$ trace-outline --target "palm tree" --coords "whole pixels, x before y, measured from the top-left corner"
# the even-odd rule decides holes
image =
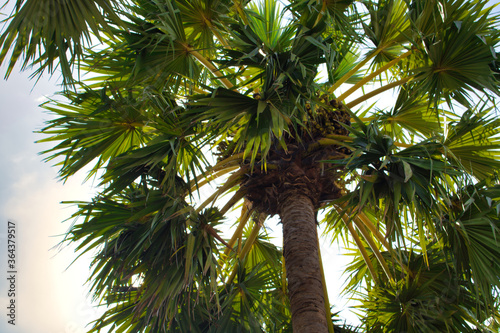
[[[499,40],[498,19],[484,1],[446,0],[313,1],[297,0],[282,4],[275,0],[111,0],[19,1],[0,39],[0,62],[8,61],[7,77],[22,55],[24,68],[34,68],[34,76],[62,71],[63,91],[43,107],[58,116],[42,131],[54,145],[46,160],[55,160],[63,180],[86,167],[90,178],[99,177],[101,192],[90,202],[78,202],[73,224],[65,240],[77,243],[79,252],[95,254],[89,284],[94,297],[109,307],[90,331],[135,332],[334,332],[334,328],[318,244],[318,216],[328,237],[354,245],[355,254],[346,289],[361,299],[364,329],[371,332],[432,331],[460,332],[493,329],[498,325],[500,194],[496,176],[500,165],[500,122],[495,118],[499,68],[495,48]],[[283,246],[274,244],[265,229],[266,218],[278,214],[283,228]],[[208,184],[216,184],[215,190],[207,194]],[[232,236],[223,238],[224,229]]]

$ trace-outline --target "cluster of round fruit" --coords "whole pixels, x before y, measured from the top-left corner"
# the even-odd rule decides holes
[[[349,132],[342,124],[350,125],[350,116],[342,103],[335,100],[328,100],[326,96],[323,96],[314,108],[310,103],[306,104],[306,112],[308,116],[306,122],[309,131],[313,138],[324,137],[332,134],[345,136],[349,135]]]

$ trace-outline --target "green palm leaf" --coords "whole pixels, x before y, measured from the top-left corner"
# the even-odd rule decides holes
[[[35,74],[41,75],[46,69],[52,74],[57,66],[56,60],[58,59],[66,83],[72,83],[72,76],[71,66],[80,60],[83,55],[85,44],[90,44],[91,35],[100,36],[102,28],[109,32],[108,19],[119,24],[121,20],[115,11],[120,3],[114,0],[98,0],[90,1],[74,0],[68,1],[42,0],[38,1],[28,0],[17,0],[15,12],[6,20],[10,21],[6,29],[0,37],[0,64],[6,60],[10,50],[11,54],[6,74],[7,78],[22,54],[24,58],[22,68],[26,68],[31,65],[40,66]]]

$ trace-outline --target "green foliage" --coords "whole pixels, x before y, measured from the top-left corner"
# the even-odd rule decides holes
[[[266,231],[264,213],[251,201],[249,179],[263,187],[261,194],[279,198],[280,173],[291,163],[310,167],[300,180],[319,178],[318,191],[335,188],[318,199],[317,209],[325,210],[325,233],[333,241],[342,239],[355,255],[347,270],[346,292],[360,301],[363,332],[453,332],[494,331],[499,325],[500,256],[499,207],[500,131],[495,99],[498,95],[498,19],[483,0],[381,0],[377,1],[295,0],[283,6],[277,0],[138,0],[88,1],[18,0],[0,38],[0,63],[7,63],[7,77],[18,61],[35,76],[61,68],[63,91],[42,106],[54,116],[41,131],[54,146],[43,153],[59,167],[59,176],[64,180],[83,170],[99,181],[99,192],[91,202],[78,202],[73,225],[64,241],[76,244],[79,254],[93,255],[89,287],[95,299],[108,309],[89,332],[292,332],[291,317],[282,249]],[[334,332],[357,330],[347,325],[334,325]],[[311,128],[324,122],[328,118],[329,128]],[[336,317],[329,312],[328,320],[338,324]],[[233,212],[242,207],[239,219]]]
[[[405,272],[398,272],[396,268],[396,276],[402,276],[393,284],[385,282],[368,288],[368,298],[362,300],[362,307],[368,311],[365,320],[366,329],[371,332],[478,332],[471,324],[475,325],[483,331],[488,331],[481,323],[485,317],[484,303],[478,301],[473,290],[469,290],[453,266],[449,264],[440,249],[431,249],[427,250],[428,265],[423,255],[411,252],[404,254],[408,261]]]
[[[72,65],[80,61],[84,53],[84,46],[89,44],[92,35],[99,36],[109,31],[108,18],[120,24],[121,18],[114,12],[120,6],[120,1],[112,0],[98,0],[94,1],[76,0],[65,1],[47,0],[34,1],[26,0],[17,0],[13,14],[6,20],[10,21],[7,28],[0,37],[0,64],[8,60],[7,78],[22,54],[24,58],[22,69],[27,68],[32,64],[39,66],[33,75],[40,75],[47,69],[51,74],[55,72],[55,68],[59,65],[67,84],[72,84]],[[12,52],[9,60],[6,54]]]

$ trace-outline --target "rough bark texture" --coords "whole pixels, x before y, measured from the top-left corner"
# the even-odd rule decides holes
[[[313,203],[309,197],[295,188],[291,188],[280,195],[279,205],[280,215],[283,226],[284,248],[284,254],[288,284],[289,296],[291,307],[293,331],[297,333],[328,333],[320,268],[317,243],[317,229]]]
[[[305,128],[294,133],[287,133],[281,138],[281,142],[276,141],[267,156],[267,169],[255,167],[241,184],[241,189],[256,211],[270,215],[279,214],[283,225],[284,249],[289,295],[291,305],[293,332],[298,333],[328,333],[327,320],[325,310],[323,290],[317,243],[317,231],[315,211],[323,203],[339,198],[342,194],[344,187],[342,174],[344,166],[335,163],[335,159],[342,159],[350,155],[349,149],[340,146],[320,144],[319,140],[331,134],[345,136],[350,133],[342,124],[350,125],[350,115],[341,103],[334,100],[328,101],[328,96],[321,96],[322,106],[306,104]],[[220,145],[221,158],[227,158],[233,153],[236,145]],[[284,142],[286,149],[281,146]]]

